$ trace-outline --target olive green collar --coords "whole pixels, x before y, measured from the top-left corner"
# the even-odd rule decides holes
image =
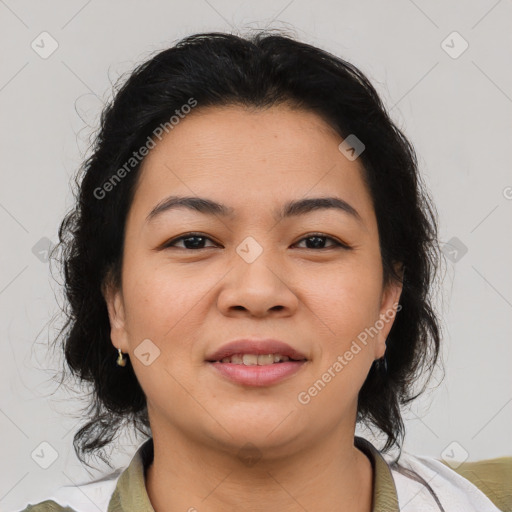
[[[372,464],[374,477],[373,486],[373,501],[372,512],[399,512],[398,499],[397,492],[391,470],[381,453],[367,440],[361,437],[355,436],[354,442],[355,446],[365,453],[369,458]]]
[[[115,489],[108,506],[108,512],[155,512],[148,497],[145,485],[145,470],[153,460],[153,439],[150,438],[140,446],[129,465],[122,473],[119,478]],[[373,487],[373,501],[372,512],[399,512],[397,493],[391,471],[387,463],[381,454],[370,442],[363,438],[355,436],[354,445],[368,456],[372,464],[374,476]]]

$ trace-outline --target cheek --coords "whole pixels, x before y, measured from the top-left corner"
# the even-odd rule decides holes
[[[341,344],[348,342],[368,326],[373,324],[379,318],[380,300],[382,288],[381,281],[382,277],[378,267],[372,266],[363,261],[335,270],[331,269],[323,275],[316,274],[304,280],[303,291],[306,303],[313,309],[316,315],[315,322],[326,335],[328,340],[332,340],[331,348],[342,348]]]
[[[197,360],[198,345],[201,341],[201,329],[209,302],[208,292],[213,288],[218,278],[214,273],[205,274],[198,272],[193,273],[162,262],[156,265],[142,259],[136,261],[134,257],[131,262],[127,260],[124,288],[126,315],[126,322],[134,369],[141,386],[152,395],[160,395],[162,389],[171,394],[181,396],[182,391],[177,382],[192,382],[195,378],[194,372],[198,370],[191,362]],[[147,344],[158,356],[150,366],[145,366],[143,361],[137,359],[137,354],[141,353],[143,340],[149,339],[155,345]]]
[[[319,411],[335,421],[341,411],[353,406],[360,390],[367,376],[374,357],[372,348],[373,338],[368,335],[368,329],[379,319],[379,313],[381,286],[381,274],[367,266],[354,267],[335,273],[330,273],[329,279],[321,280],[316,279],[315,292],[310,297],[310,308],[315,314],[314,322],[320,327],[315,333],[317,352],[317,361],[315,377],[310,383],[310,387],[302,390],[312,404],[310,413],[315,414]]]
[[[163,342],[167,333],[171,337],[173,327],[191,311],[207,290],[206,282],[202,284],[195,279],[185,275],[176,268],[171,269],[169,265],[162,264],[155,266],[141,258],[137,260],[133,258],[126,266],[126,278],[123,284],[126,301],[127,322],[132,331],[147,337],[151,334]]]
[[[125,300],[126,323],[131,352],[131,360],[135,374],[148,399],[156,406],[168,403],[170,397],[178,409],[187,405],[189,399],[179,383],[192,381],[194,368],[186,362],[191,361],[197,323],[192,322],[194,309],[205,292],[201,286],[195,286],[197,283],[185,278],[174,270],[171,277],[169,266],[152,266],[147,262],[133,260],[126,263],[126,278],[123,284]],[[142,356],[144,352],[150,354],[145,362]]]

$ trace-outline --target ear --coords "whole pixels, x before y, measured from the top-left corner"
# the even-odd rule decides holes
[[[379,359],[385,355],[387,338],[394,322],[397,314],[401,307],[398,303],[403,289],[403,276],[404,268],[401,263],[394,263],[395,270],[400,277],[400,282],[392,281],[387,284],[383,291],[379,315],[379,321],[375,323],[378,333],[375,342],[375,359]]]
[[[123,297],[121,288],[114,286],[109,272],[102,286],[102,293],[106,302],[111,328],[111,341],[116,350],[120,347],[123,353],[128,352],[128,340],[125,322],[125,310]]]

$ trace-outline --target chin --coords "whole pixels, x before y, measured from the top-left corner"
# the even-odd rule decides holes
[[[237,449],[250,443],[263,450],[268,449],[276,452],[293,442],[301,437],[300,432],[300,428],[295,417],[297,413],[291,413],[293,409],[285,412],[280,408],[275,414],[268,410],[257,413],[233,416],[221,418],[221,417],[216,418],[224,428],[217,428],[216,431],[220,443]]]

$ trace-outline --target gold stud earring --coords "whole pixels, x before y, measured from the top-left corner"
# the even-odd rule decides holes
[[[120,348],[118,348],[118,357],[116,363],[118,366],[125,367],[126,365],[126,358],[124,357],[122,352]]]

